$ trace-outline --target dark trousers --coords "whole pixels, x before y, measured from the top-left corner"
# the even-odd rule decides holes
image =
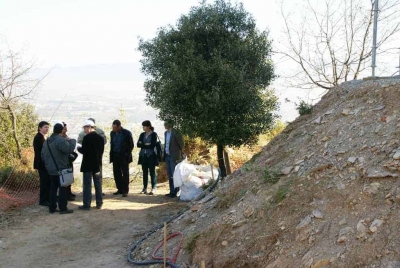
[[[102,179],[100,173],[90,172],[83,172],[83,206],[88,207],[92,206],[91,205],[92,197],[91,185],[92,179],[93,179],[95,191],[96,203],[97,206],[101,206],[103,204],[102,195]]]
[[[156,178],[154,161],[151,161],[148,156],[143,156],[142,161],[143,182],[143,189],[146,190],[147,190],[148,184],[148,174],[150,170],[150,173],[151,183],[152,189],[156,189]],[[152,157],[154,156],[149,156]]]
[[[67,187],[60,187],[60,184],[59,175],[50,175],[50,204],[49,208],[50,212],[54,212],[57,207],[57,190],[59,191],[58,202],[58,206],[60,211],[66,211],[67,209]]]
[[[118,192],[123,193],[129,193],[129,164],[126,158],[115,153],[113,157],[113,168],[114,178]]]
[[[45,203],[50,201],[50,176],[47,171],[46,169],[38,169],[38,172],[40,180],[40,186],[39,199],[39,203]]]
[[[171,157],[171,156],[166,154],[165,158],[166,166],[169,182],[170,194],[176,194],[180,191],[179,187],[174,188],[173,175],[174,171],[177,164],[175,160],[174,162]]]

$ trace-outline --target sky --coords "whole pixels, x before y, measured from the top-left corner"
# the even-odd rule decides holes
[[[50,67],[71,67],[98,64],[107,64],[133,62],[140,60],[140,53],[136,50],[139,36],[145,39],[153,38],[156,34],[159,27],[175,23],[181,14],[187,14],[191,6],[199,5],[197,0],[80,0],[0,0],[0,40],[6,41],[12,49],[22,49],[37,60],[43,68]],[[256,18],[259,29],[265,29],[277,20],[276,5],[275,1],[249,0],[243,0],[244,7]]]
[[[175,24],[180,16],[189,12],[191,6],[199,5],[199,0],[70,0],[0,0],[0,47],[6,44],[14,50],[23,52],[24,59],[34,59],[40,68],[51,68],[55,69],[72,68],[79,68],[101,64],[105,65],[134,63],[136,69],[132,73],[139,73],[139,61],[141,56],[137,49],[139,36],[146,40],[156,36],[158,28],[170,24]],[[245,9],[255,18],[258,29],[262,30],[269,29],[271,38],[275,47],[280,46],[279,40],[282,36],[283,22],[280,14],[281,0],[242,0]],[[279,113],[284,121],[291,121],[298,115],[294,108],[293,101],[310,97],[308,92],[283,87],[278,77],[272,86],[281,100],[281,107]],[[288,66],[288,62],[280,60],[278,56],[274,58],[276,74],[280,75]],[[304,0],[284,0],[287,7],[296,12],[296,8],[305,2]],[[57,84],[57,78],[54,76],[47,79],[52,87]],[[315,91],[311,99],[319,98],[322,91]],[[143,84],[144,76],[135,81],[135,86]],[[290,98],[293,103],[285,103],[285,98]],[[396,54],[396,61],[391,68],[398,64]]]

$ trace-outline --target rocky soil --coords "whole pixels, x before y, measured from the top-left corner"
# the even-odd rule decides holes
[[[184,247],[177,261],[183,266],[186,260],[190,259],[192,267],[200,267],[201,261],[206,261],[206,267],[393,267],[400,267],[400,215],[398,211],[400,202],[399,166],[400,162],[400,79],[392,79],[369,81],[351,81],[329,91],[315,107],[312,114],[299,117],[257,155],[240,169],[223,181],[214,192],[198,202],[193,203],[191,209],[168,225],[170,234],[179,231],[184,234]],[[163,238],[160,230],[144,242],[140,250],[133,254],[138,258],[147,259],[146,249],[153,248]]]

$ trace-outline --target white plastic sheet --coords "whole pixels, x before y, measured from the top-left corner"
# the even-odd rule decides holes
[[[211,166],[205,166],[195,165],[188,163],[186,159],[178,164],[175,169],[173,177],[175,187],[181,187],[180,200],[186,201],[190,201],[194,199],[201,194],[203,190],[202,186],[208,183],[211,178],[212,180],[213,171],[215,180],[218,176],[218,171],[215,167],[211,172]]]

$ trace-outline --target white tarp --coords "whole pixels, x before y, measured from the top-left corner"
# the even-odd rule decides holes
[[[173,177],[174,183],[174,187],[180,187],[181,192],[180,195],[180,200],[186,201],[190,201],[194,199],[198,196],[203,192],[202,185],[206,185],[211,178],[212,180],[212,175],[211,166],[205,166],[195,165],[188,163],[186,159],[178,164],[175,169]],[[215,168],[213,168],[214,179],[217,179],[218,175],[218,170]]]

